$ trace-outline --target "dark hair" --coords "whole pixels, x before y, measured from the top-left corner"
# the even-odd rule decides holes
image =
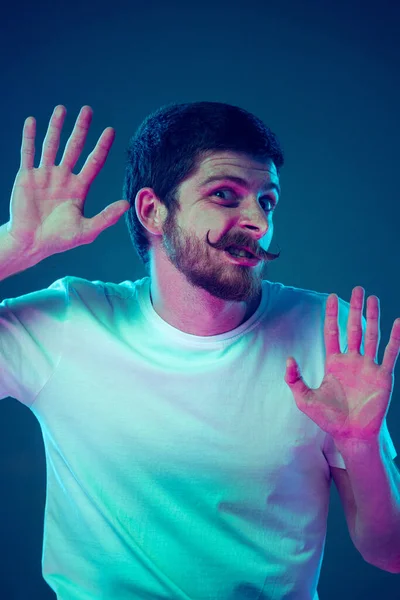
[[[284,163],[284,155],[278,140],[274,133],[256,116],[242,108],[219,102],[203,101],[190,103],[174,103],[165,105],[148,115],[131,138],[126,152],[127,158],[123,187],[123,199],[130,201],[130,208],[125,214],[125,221],[133,244],[141,260],[147,269],[150,245],[145,229],[138,219],[135,208],[136,193],[143,187],[151,187],[159,199],[167,208],[169,216],[179,209],[179,200],[177,196],[179,184],[194,171],[205,153],[215,150],[241,152],[261,160],[269,159],[273,161],[278,173]]]

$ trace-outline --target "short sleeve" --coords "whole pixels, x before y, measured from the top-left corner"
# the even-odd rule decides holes
[[[60,360],[62,351],[64,327],[68,311],[68,277],[56,281],[45,289],[14,298],[3,300],[0,304],[0,399],[10,396],[30,407],[36,396],[52,375]]]
[[[339,325],[339,332],[341,352],[346,352],[348,348],[347,341],[347,324],[350,308],[350,304],[339,298],[339,315],[338,319]],[[331,466],[345,469],[345,463],[340,453],[335,446],[332,436],[326,434],[323,451],[329,465]],[[382,425],[381,433],[383,447],[385,456],[393,460],[397,455],[397,453],[389,432],[386,419],[385,419]],[[367,322],[363,315],[362,320],[363,338],[361,346],[361,353],[364,354],[364,341]]]

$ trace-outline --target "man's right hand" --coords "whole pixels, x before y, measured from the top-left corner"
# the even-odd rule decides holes
[[[59,165],[54,164],[60,142],[60,135],[67,109],[60,104],[54,110],[43,144],[42,155],[39,167],[34,168],[36,122],[33,117],[27,118],[24,124],[21,151],[21,164],[14,183],[10,204],[10,219],[7,225],[8,232],[22,252],[28,252],[42,260],[47,257],[94,241],[100,233],[117,222],[130,206],[126,200],[120,200],[111,204],[93,218],[85,218],[83,214],[85,201],[91,184],[102,168],[115,137],[115,131],[110,127],[106,128],[85,163],[79,174],[75,175],[72,171],[81,154],[92,118],[93,110],[88,106],[82,107]]]

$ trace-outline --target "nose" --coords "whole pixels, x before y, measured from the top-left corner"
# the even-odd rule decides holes
[[[266,215],[264,210],[257,204],[257,206],[252,205],[247,208],[243,207],[243,211],[241,211],[240,222],[239,224],[242,229],[253,231],[253,237],[258,240],[264,237],[268,231],[272,229],[272,224],[269,219],[269,215]]]

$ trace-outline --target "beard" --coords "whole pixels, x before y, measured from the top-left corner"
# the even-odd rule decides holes
[[[262,281],[267,269],[267,261],[263,260],[259,265],[252,267],[231,263],[223,250],[229,244],[222,244],[223,239],[215,245],[206,240],[199,239],[194,233],[186,232],[176,223],[176,210],[170,210],[164,223],[164,232],[162,240],[162,246],[168,259],[177,270],[184,275],[186,279],[193,287],[203,289],[213,296],[226,301],[249,302],[260,296],[262,289]]]

